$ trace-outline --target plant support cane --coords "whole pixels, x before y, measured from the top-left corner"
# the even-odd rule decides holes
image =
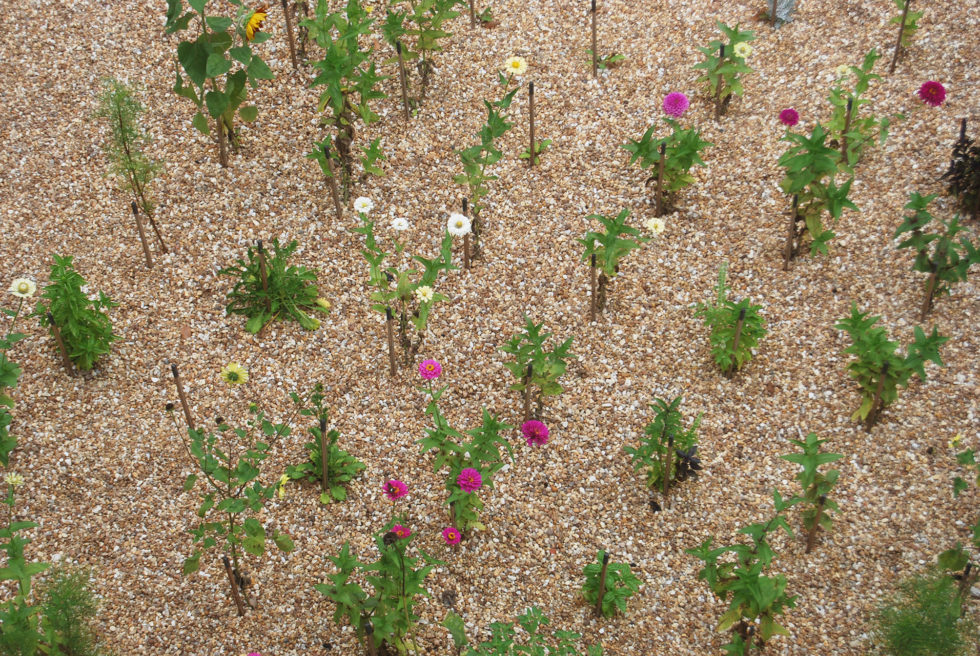
[[[530,419],[530,408],[531,386],[531,382],[533,374],[533,363],[528,363],[527,372],[525,376],[524,383],[525,387],[524,392],[524,406],[523,421],[526,422]]]
[[[396,358],[394,350],[393,321],[393,316],[390,307],[386,307],[386,329],[390,368],[390,373],[391,377],[395,377],[396,373]]]
[[[901,48],[907,18],[912,0],[905,0],[904,7],[900,23],[894,52],[889,69],[889,74],[894,73]]]
[[[784,261],[783,270],[788,272],[790,261],[794,254],[795,249],[794,247],[797,234],[796,225],[798,221],[798,194],[794,194],[792,203],[792,207],[790,215],[787,239],[784,249]]]
[[[366,641],[369,656],[377,656],[376,646],[374,639],[374,627],[370,621],[365,621],[364,625],[365,637],[365,643]]]
[[[241,596],[237,580],[231,566],[230,559],[226,556],[222,556],[223,563],[231,586],[232,594],[237,610],[239,617],[244,616],[245,612],[244,605]]]
[[[329,447],[326,435],[326,426],[327,428],[326,418],[322,417],[319,419],[320,439],[321,475],[321,492],[324,494],[329,494]]]
[[[885,361],[882,365],[879,379],[877,383],[876,389],[871,408],[865,423],[865,430],[870,433],[872,427],[876,421],[880,408],[881,396],[885,379],[889,368],[889,363]]]
[[[770,23],[774,29],[776,25],[776,6],[777,0],[771,0]]]
[[[66,348],[59,328],[55,322],[52,313],[50,311],[45,315],[50,326],[57,345],[62,358],[63,364],[67,372],[70,374],[72,373],[72,363]]]
[[[821,495],[818,500],[813,523],[808,532],[807,537],[805,552],[807,555],[811,552],[815,543],[816,535],[820,523],[820,519],[823,512],[827,497],[825,495]]]
[[[288,43],[290,52],[291,62],[294,70],[298,68],[298,64],[295,44],[291,17],[288,5],[288,0],[281,0],[281,3],[285,19],[286,29],[288,37]]]
[[[669,495],[671,471],[673,467],[674,453],[674,436],[672,434],[668,436],[668,447],[665,456],[665,461],[663,479],[663,486],[664,508],[669,508]]]
[[[722,100],[721,96],[724,84],[724,78],[719,74],[715,96],[716,114],[716,120],[722,115]],[[717,71],[720,71],[724,64],[725,54],[725,44],[721,44],[719,51],[719,63]]]
[[[847,151],[848,139],[847,134],[848,134],[852,118],[853,98],[848,98],[847,105],[845,123],[841,138],[841,152],[842,160],[845,165],[849,164]]]
[[[591,34],[592,56],[592,72],[593,78],[597,78],[598,65],[597,44],[596,8],[596,0],[591,0]]]
[[[536,155],[535,141],[534,110],[534,82],[530,81],[528,87],[529,117],[529,129],[530,147],[529,168],[533,168],[534,166]]]
[[[149,248],[146,239],[144,228],[140,218],[137,204],[133,201],[131,204],[131,208],[138,230],[140,240],[144,254],[147,267],[151,269],[153,268],[153,262]]]
[[[602,563],[596,607],[596,614],[601,617],[602,615],[602,604],[605,592],[605,586],[608,566],[610,559],[609,553],[604,553]]]
[[[737,353],[741,337],[745,319],[746,309],[744,308],[740,310],[738,320],[736,324],[733,345],[733,350],[731,362],[728,371],[729,376],[733,375],[737,367]]]
[[[171,364],[171,369],[177,390],[179,399],[189,428],[194,430],[195,426],[188,404],[181,382],[176,364]]]
[[[402,46],[400,42],[396,40],[396,51],[398,60],[401,91],[404,109],[404,115],[407,123],[410,119],[410,112],[407,87],[407,81]]]
[[[470,268],[470,234],[473,230],[469,230],[464,236],[464,269],[467,270]],[[468,198],[462,198],[462,214],[468,217]]]
[[[469,11],[471,23],[471,28],[476,26],[475,0],[469,0]]]
[[[937,265],[934,261],[931,266],[932,271],[927,281],[924,300],[923,301],[920,313],[920,322],[925,320],[927,314],[930,310],[938,278],[938,269]]]
[[[258,253],[260,274],[262,286],[266,299],[266,307],[267,311],[271,312],[271,300],[268,294],[268,284],[267,269],[265,251],[262,240],[257,240],[257,249]]]
[[[664,172],[666,143],[661,143],[659,149],[660,155],[658,163],[658,167],[656,187],[656,216],[662,216],[664,211],[663,192],[663,182]]]
[[[597,300],[597,281],[596,256],[593,252],[590,259],[591,290],[590,303],[590,321],[594,322],[596,320]]]

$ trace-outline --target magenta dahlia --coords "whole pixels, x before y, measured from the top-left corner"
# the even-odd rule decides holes
[[[521,425],[522,433],[526,440],[528,445],[539,446],[543,446],[548,442],[549,434],[549,429],[543,422],[536,420],[530,420]]]
[[[680,118],[689,107],[690,103],[686,95],[680,92],[671,92],[663,99],[663,108],[666,114],[676,118]]]
[[[793,108],[788,108],[780,111],[779,118],[780,122],[789,127],[792,127],[798,124],[799,120],[799,113]]]
[[[480,489],[482,486],[482,477],[479,471],[473,468],[464,468],[458,476],[457,481],[461,489],[466,492],[470,493]]]
[[[917,93],[920,99],[925,103],[931,106],[936,107],[940,106],[944,101],[946,97],[946,91],[943,85],[939,81],[929,81],[923,82]]]

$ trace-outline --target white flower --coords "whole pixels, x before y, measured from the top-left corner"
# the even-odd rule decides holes
[[[433,301],[434,292],[430,286],[421,286],[416,289],[414,293],[419,302],[425,303]]]
[[[12,281],[9,291],[16,296],[23,298],[27,298],[33,296],[36,291],[36,284],[29,279],[23,278],[17,278]]]
[[[751,46],[743,42],[738,42],[733,48],[735,55],[743,59],[751,55],[752,51]]]
[[[404,231],[409,229],[409,224],[406,218],[398,217],[391,221],[390,226],[393,230],[400,232]]]
[[[22,485],[24,482],[24,478],[20,475],[16,473],[7,473],[4,477],[5,483],[11,486],[16,487]]]
[[[504,64],[505,70],[509,73],[511,73],[517,76],[522,76],[527,71],[528,65],[527,61],[522,57],[514,56],[507,59]]]
[[[447,223],[447,229],[450,234],[455,237],[461,237],[471,233],[471,222],[469,218],[462,214],[456,213],[451,213]]]
[[[658,217],[654,217],[649,219],[644,223],[644,227],[655,237],[656,237],[663,233],[666,227],[666,224],[664,220]]]
[[[364,197],[359,197],[355,199],[353,206],[356,212],[363,214],[368,214],[373,209],[374,205],[373,201],[371,199]]]
[[[838,79],[842,78],[846,76],[850,73],[850,67],[846,64],[842,64],[837,66],[835,70],[836,76]]]

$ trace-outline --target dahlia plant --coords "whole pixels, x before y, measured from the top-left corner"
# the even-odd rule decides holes
[[[832,522],[829,511],[840,512],[837,504],[826,496],[835,488],[840,472],[834,468],[823,472],[817,470],[820,466],[831,463],[844,457],[840,454],[821,452],[821,446],[828,441],[819,439],[816,434],[811,432],[802,440],[790,440],[802,449],[802,453],[793,453],[779,456],[785,460],[800,465],[802,469],[796,476],[802,488],[801,502],[805,504],[803,515],[803,523],[808,533],[806,552],[812,551],[816,532],[820,527],[829,532]]]
[[[755,38],[753,32],[739,29],[738,24],[733,28],[718,20],[717,26],[728,40],[728,44],[718,40],[711,41],[707,47],[699,47],[700,51],[705,55],[705,59],[693,67],[705,71],[697,80],[698,83],[707,82],[709,95],[714,103],[717,117],[725,113],[733,95],[741,96],[744,90],[740,76],[754,72],[745,62],[753,49],[747,44]]]
[[[436,68],[432,62],[433,54],[443,50],[440,40],[452,37],[452,33],[446,32],[443,26],[461,13],[454,8],[458,5],[463,4],[463,0],[421,0],[406,2],[402,0],[393,0],[388,5],[385,21],[381,25],[381,32],[385,40],[394,48],[401,47],[402,58],[406,61],[417,60],[416,65],[420,80],[420,98],[412,100],[416,103],[423,101],[430,82],[430,77]],[[403,41],[406,36],[414,38],[414,50]]]
[[[564,390],[558,381],[564,374],[567,368],[568,359],[578,357],[569,352],[574,338],[569,338],[550,351],[545,351],[545,344],[552,333],[541,333],[544,323],[536,324],[525,315],[525,328],[498,349],[514,357],[514,361],[503,364],[518,381],[508,388],[513,391],[524,392],[526,403],[536,397],[537,403],[534,417],[540,420],[543,410],[543,398],[561,394]]]
[[[657,398],[650,408],[655,411],[654,420],[643,429],[645,436],[640,438],[640,445],[635,448],[627,446],[623,449],[631,458],[635,471],[646,469],[646,483],[649,488],[667,490],[669,485],[696,476],[701,467],[700,460],[696,455],[698,438],[697,433],[703,413],[699,413],[688,428],[683,427],[683,416],[679,409],[683,396],[678,396],[669,401]]]
[[[860,66],[852,66],[848,68],[850,74],[839,76],[831,89],[828,100],[833,106],[833,113],[827,124],[827,129],[833,145],[842,151],[841,169],[847,172],[859,161],[865,148],[877,141],[880,146],[886,141],[891,120],[904,119],[904,114],[896,114],[878,119],[873,115],[861,116],[861,108],[871,103],[870,99],[862,97],[868,90],[873,80],[881,80],[880,76],[871,72],[880,55],[873,48],[865,56]],[[852,80],[854,89],[846,88]]]
[[[585,582],[582,587],[582,594],[589,605],[599,607],[602,617],[611,617],[617,614],[626,612],[628,599],[638,591],[642,581],[632,573],[629,565],[625,563],[611,563],[608,553],[599,549],[595,562],[586,565],[583,571]]]
[[[761,306],[752,304],[751,299],[747,297],[737,303],[728,299],[729,287],[726,280],[728,268],[727,262],[721,265],[715,290],[716,300],[712,302],[696,304],[695,316],[703,319],[710,332],[711,353],[716,363],[725,374],[730,376],[741,369],[752,357],[752,350],[767,333],[764,319],[759,313]]]
[[[629,215],[629,209],[624,209],[615,217],[609,217],[597,214],[589,215],[587,219],[596,219],[603,225],[604,231],[588,231],[583,238],[577,241],[585,247],[582,257],[582,261],[590,261],[594,256],[594,265],[599,271],[597,297],[594,301],[597,311],[601,313],[606,305],[608,288],[614,278],[618,275],[620,260],[631,251],[639,248],[651,238],[642,235],[637,228],[626,225],[626,221]]]

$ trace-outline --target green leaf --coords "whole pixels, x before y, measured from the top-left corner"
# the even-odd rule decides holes
[[[206,75],[210,78],[215,78],[224,74],[230,70],[232,64],[230,60],[220,53],[212,52],[208,57],[206,64]]]
[[[208,26],[213,30],[217,32],[224,32],[231,26],[232,22],[231,18],[220,16],[209,16],[205,19]]]
[[[252,105],[248,106],[242,107],[239,110],[239,115],[243,121],[247,122],[251,122],[257,119],[258,110],[256,106]]]
[[[294,550],[295,546],[293,541],[289,535],[285,533],[276,532],[274,539],[275,545],[282,551],[288,553]]]
[[[204,15],[204,10],[208,0],[188,0],[188,4],[193,8],[200,14]]]
[[[459,650],[468,644],[468,642],[465,631],[465,626],[461,617],[455,613],[449,611],[441,624],[450,631],[455,648]]]
[[[207,118],[200,112],[196,112],[192,120],[192,125],[200,132],[205,135],[210,135],[210,127]]]
[[[215,118],[221,117],[228,107],[229,102],[227,97],[223,92],[209,91],[205,95],[205,101],[210,115]]]
[[[199,570],[201,553],[196,550],[192,556],[184,560],[182,569],[183,575],[188,575]]]
[[[197,479],[197,474],[190,474],[186,479],[183,485],[183,491],[186,492],[190,491],[194,486]]]
[[[245,66],[248,66],[253,56],[251,49],[249,46],[232,47],[229,51],[230,56],[241,63]]]
[[[207,79],[206,70],[209,52],[206,46],[199,41],[191,42],[184,41],[177,45],[178,60],[193,83],[198,87],[202,87]]]
[[[247,70],[247,74],[250,79],[263,79],[270,80],[275,78],[274,74],[265,62],[259,56],[254,56],[248,65]]]

